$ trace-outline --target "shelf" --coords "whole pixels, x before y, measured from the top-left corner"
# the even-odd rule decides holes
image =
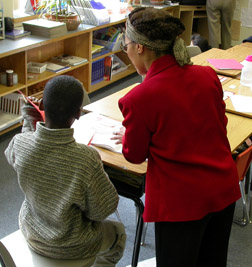
[[[16,124],[20,124],[23,119],[22,115],[16,115],[7,113],[0,111],[0,131],[3,131],[12,126]]]
[[[107,53],[94,58],[92,58],[92,62],[94,62],[107,56],[108,56],[121,52],[121,50],[115,50],[117,51],[112,51]]]
[[[15,129],[22,126],[22,123],[17,123],[13,125],[4,130],[0,131],[0,135],[2,135]]]
[[[21,90],[26,88],[26,85],[18,83],[18,84],[11,87],[8,87],[4,85],[0,84],[0,97],[1,97],[8,94],[15,92],[18,90]]]
[[[78,66],[70,66],[70,68],[64,70],[56,73],[57,72],[46,71],[40,74],[38,73],[29,73],[29,75],[34,75],[34,78],[30,79],[28,79],[27,84],[27,86],[31,86],[35,84],[37,84],[46,80],[48,80],[56,76],[65,74],[71,71],[84,66],[89,64],[87,63],[89,62],[85,62],[85,63],[77,65]]]
[[[91,92],[93,92],[112,83],[117,81],[123,78],[136,72],[136,70],[132,69],[128,69],[124,71],[112,76],[112,79],[109,81],[104,81],[106,80],[97,83],[91,86]]]
[[[207,18],[207,14],[206,11],[195,11],[193,17],[194,18]]]

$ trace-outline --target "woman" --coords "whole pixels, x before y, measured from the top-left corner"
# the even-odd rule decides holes
[[[166,11],[152,8],[138,8],[131,12],[126,23],[125,41],[123,47],[140,75],[146,75],[144,81],[119,100],[119,106],[124,117],[123,124],[125,128],[124,136],[118,132],[116,138],[123,143],[123,154],[128,161],[138,164],[148,159],[148,165],[146,179],[146,191],[144,217],[144,222],[155,222],[156,258],[158,267],[180,266],[187,267],[199,266],[206,267],[226,266],[228,243],[236,200],[240,198],[239,182],[236,167],[233,161],[228,140],[226,134],[227,119],[225,113],[222,88],[216,73],[209,67],[195,66],[191,65],[189,57],[182,39],[177,37],[186,29],[179,19],[170,16]]]
[[[206,8],[208,21],[209,39],[209,43],[212,48],[219,48],[219,44],[221,40],[221,49],[227,49],[231,47],[232,36],[231,35],[231,26],[234,13],[236,5],[236,0],[206,0]]]

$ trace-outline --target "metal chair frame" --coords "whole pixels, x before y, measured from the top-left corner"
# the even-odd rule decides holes
[[[251,165],[252,157],[252,146],[251,146],[238,155],[235,161],[237,167],[239,178],[239,183],[240,187],[243,212],[243,214],[242,218],[238,219],[239,218],[234,217],[233,222],[242,226],[246,226],[249,222],[250,224],[252,219],[251,194],[251,190],[252,168],[252,163]]]

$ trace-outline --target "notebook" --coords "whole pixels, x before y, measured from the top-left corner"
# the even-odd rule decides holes
[[[241,70],[243,66],[242,64],[237,61],[233,59],[207,59],[208,62],[213,65],[216,69],[223,70]]]

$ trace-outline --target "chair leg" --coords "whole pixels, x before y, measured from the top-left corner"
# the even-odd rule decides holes
[[[149,223],[144,223],[142,237],[141,246],[145,246],[146,245],[145,240],[147,230],[148,224]]]
[[[242,226],[246,226],[249,222],[249,211],[247,205],[246,197],[245,192],[245,179],[246,181],[245,177],[243,181],[240,181],[239,186],[240,184],[240,189],[242,197],[243,216],[242,219],[238,219],[234,218],[233,221],[233,222]]]
[[[249,171],[249,175],[248,190],[248,197],[247,195],[248,200],[248,204],[249,218],[249,223],[252,223],[252,198],[251,193],[252,187],[251,189],[252,183],[252,162],[250,165]]]

